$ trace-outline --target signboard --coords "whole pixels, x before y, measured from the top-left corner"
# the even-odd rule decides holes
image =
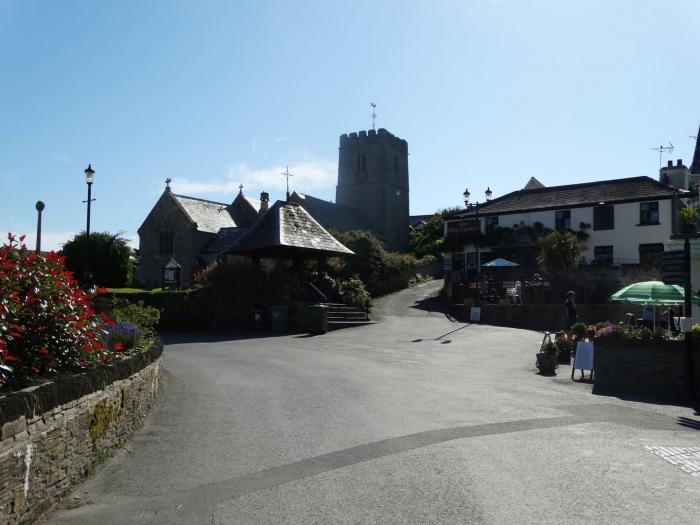
[[[663,271],[662,281],[665,284],[685,285],[687,272],[684,250],[665,251],[658,256],[662,264],[662,273]]]
[[[470,309],[470,322],[480,322],[480,318],[481,308],[479,307],[472,306]]]
[[[463,246],[467,244],[474,244],[480,231],[480,221],[476,219],[463,219],[459,220],[446,221],[446,241],[449,246]]]

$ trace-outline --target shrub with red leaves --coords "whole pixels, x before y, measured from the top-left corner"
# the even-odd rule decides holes
[[[52,376],[59,372],[78,369],[110,360],[113,354],[100,340],[102,327],[113,322],[110,318],[97,315],[92,306],[92,296],[79,288],[71,273],[65,270],[63,258],[54,252],[45,255],[29,252],[23,243],[24,235],[17,240],[12,234],[8,234],[8,241],[0,250],[0,389],[8,385],[17,387],[38,376]],[[93,293],[104,293],[104,289],[96,289]]]

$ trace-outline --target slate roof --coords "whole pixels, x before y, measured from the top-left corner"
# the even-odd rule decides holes
[[[279,257],[296,253],[337,255],[354,254],[331,235],[298,203],[277,201],[261,218],[242,235],[238,239],[225,253],[232,253],[266,255]]]
[[[201,251],[202,253],[215,254],[226,252],[238,239],[246,230],[239,228],[221,228],[214,239],[207,243]]]
[[[357,210],[301,193],[294,192],[290,198],[290,202],[297,202],[307,210],[324,228],[331,229],[337,229],[342,231],[359,230],[372,230],[371,226],[361,213]]]
[[[196,223],[199,231],[212,233],[216,233],[222,228],[236,227],[234,220],[228,211],[227,204],[223,203],[179,195],[172,194],[172,197],[178,202],[190,219]]]
[[[700,127],[696,139],[696,144],[692,163],[690,167],[690,171],[692,174],[696,174],[700,175]]]
[[[421,223],[425,223],[437,214],[429,214],[427,215],[413,215],[409,216],[409,226],[413,228],[417,226]]]
[[[602,202],[609,203],[617,203],[664,199],[672,198],[676,189],[656,181],[648,176],[557,186],[553,186],[527,190],[518,190],[479,205],[479,215],[496,215],[558,209],[594,206]],[[470,216],[476,214],[473,208],[461,216]]]

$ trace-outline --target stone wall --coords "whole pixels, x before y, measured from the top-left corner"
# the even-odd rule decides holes
[[[115,448],[120,447],[133,431],[141,425],[158,395],[162,346],[160,342],[149,351],[127,360],[49,382],[0,397],[0,523],[8,524],[29,523],[47,511],[76,484],[90,473],[96,465],[108,457]]]
[[[566,310],[562,304],[532,304],[514,305],[482,304],[481,315],[481,321],[486,324],[536,330],[558,331],[563,329],[566,324]],[[637,317],[641,317],[641,306],[623,303],[612,303],[608,304],[578,304],[578,319],[587,323],[595,323],[605,321],[617,322],[624,321],[626,313],[631,312]]]
[[[595,342],[594,371],[594,393],[645,398],[684,400],[689,397],[685,387],[684,343],[680,341],[633,341],[621,339],[606,339]],[[700,355],[698,351],[699,341],[695,339],[693,347],[693,370],[696,386],[700,381]]]

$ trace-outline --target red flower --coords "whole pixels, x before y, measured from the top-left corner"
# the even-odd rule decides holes
[[[109,356],[107,354],[103,354],[101,355],[101,359],[103,362],[107,362],[109,360]]]
[[[123,343],[118,342],[114,344],[114,348],[115,352],[117,352],[122,351],[124,347]]]
[[[46,348],[41,348],[37,351],[42,355],[47,356],[49,353],[48,349]]]
[[[95,289],[95,293],[98,295],[101,295],[109,293],[109,290],[105,287],[99,287],[99,286]]]

